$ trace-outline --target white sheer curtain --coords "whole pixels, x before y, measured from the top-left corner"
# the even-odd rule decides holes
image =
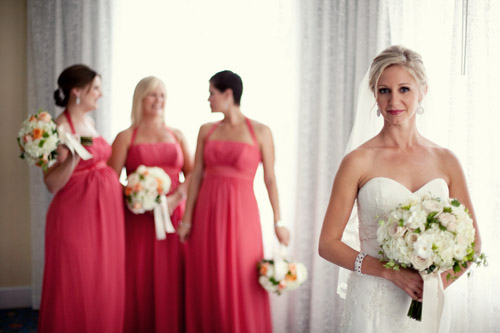
[[[62,110],[54,106],[53,93],[57,86],[57,77],[64,68],[75,63],[84,63],[95,69],[102,75],[103,81],[102,87],[104,96],[99,102],[99,110],[92,115],[96,121],[97,129],[108,140],[111,132],[109,107],[110,75],[111,29],[112,18],[111,14],[114,0],[110,1],[104,0],[85,1],[73,0],[48,0],[42,1],[28,0],[27,4],[28,16],[28,114],[35,112],[41,106],[53,115],[58,115]],[[32,305],[35,309],[39,308],[41,296],[41,287],[43,275],[44,253],[45,216],[51,197],[42,180],[42,172],[36,168],[30,168],[30,200],[32,235]]]
[[[481,233],[484,252],[488,255],[490,267],[477,269],[471,278],[462,278],[450,287],[448,293],[451,300],[453,317],[451,331],[480,332],[490,332],[499,331],[500,313],[500,302],[496,296],[500,291],[496,278],[500,270],[500,249],[497,244],[500,234],[498,227],[500,220],[498,213],[500,206],[500,155],[498,151],[500,118],[496,97],[500,88],[498,59],[500,59],[500,3],[496,1],[470,1],[462,0],[441,2],[427,1],[410,2],[388,1],[391,26],[391,43],[405,45],[422,53],[429,77],[429,89],[426,112],[419,121],[424,135],[453,151],[460,159],[466,175]]]
[[[336,293],[338,270],[336,266],[320,258],[317,253],[319,233],[330,194],[333,178],[344,151],[353,121],[355,102],[358,85],[366,71],[372,58],[388,43],[389,37],[386,25],[386,10],[376,1],[341,1],[316,0],[301,3],[300,35],[300,97],[298,133],[298,161],[296,225],[293,235],[297,238],[294,249],[298,260],[305,263],[308,268],[310,276],[308,282],[300,289],[289,296],[290,300],[284,310],[287,325],[277,332],[329,332],[337,330],[343,303]]]
[[[401,44],[422,53],[430,81],[425,114],[419,118],[419,128],[424,135],[455,152],[462,162],[473,200],[483,241],[483,250],[488,255],[490,266],[476,270],[471,278],[463,277],[449,289],[453,315],[452,332],[495,332],[500,321],[500,301],[495,297],[500,291],[495,279],[498,269],[499,248],[494,243],[499,236],[500,180],[500,155],[498,151],[500,118],[494,98],[500,89],[498,60],[500,56],[500,25],[497,19],[500,15],[500,3],[493,1],[404,1],[382,0],[377,2],[311,1],[302,5],[301,30],[301,76],[300,131],[297,196],[296,234],[300,237],[296,244],[297,259],[307,263],[311,276],[309,282],[292,296],[295,300],[289,303],[287,313],[289,331],[300,332],[338,331],[338,322],[344,306],[336,293],[337,268],[317,256],[317,243],[330,192],[332,180],[342,156],[352,122],[354,94],[362,75],[367,69],[372,58],[382,49],[392,44]],[[465,67],[465,75],[461,74],[461,67]],[[465,66],[462,57],[465,49]]]

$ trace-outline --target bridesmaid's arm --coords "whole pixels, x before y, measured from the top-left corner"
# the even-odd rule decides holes
[[[188,194],[187,193],[192,172],[193,172],[194,164],[193,158],[189,150],[187,141],[185,137],[181,131],[175,130],[175,134],[178,141],[180,143],[183,154],[184,164],[182,170],[184,175],[185,181],[181,184],[179,189],[182,193],[184,197]]]
[[[110,157],[106,163],[114,169],[118,176],[120,176],[122,170],[125,164],[129,147],[132,131],[131,129],[127,129],[127,130],[120,132],[116,137],[112,145],[112,153]]]
[[[175,192],[167,196],[167,201],[169,209],[169,213],[172,214],[176,207],[185,199],[187,195],[187,191],[189,184],[193,167],[193,160],[189,152],[187,141],[181,131],[176,129],[172,129],[176,139],[179,143],[183,154],[183,158],[184,162],[182,170],[184,175],[184,182],[180,184]]]
[[[204,140],[212,124],[205,124],[200,127],[195,155],[194,166],[191,173],[184,216],[177,230],[181,242],[184,242],[191,230],[192,224],[192,215],[197,198],[203,175],[204,166],[203,162]]]
[[[281,220],[280,214],[279,199],[274,168],[275,160],[275,155],[273,139],[271,130],[266,126],[262,124],[257,124],[254,126],[257,130],[262,155],[262,159],[264,175],[264,180],[271,205],[273,210],[275,227],[275,232],[278,239],[283,245],[288,245],[290,239],[290,235],[288,229],[284,227],[275,225]]]
[[[475,231],[475,251],[480,254],[481,248],[481,239],[471,198],[468,189],[464,172],[458,159],[450,150],[444,150],[444,164],[446,172],[449,176],[449,192],[450,198],[455,198],[463,204],[468,209],[472,219]],[[441,276],[444,288],[446,288],[453,283],[456,279],[465,273],[467,269],[462,268],[460,272],[454,274],[453,269],[443,272]],[[448,274],[453,278],[447,279]]]
[[[79,155],[72,155],[68,149],[64,145],[59,145],[57,149],[58,156],[55,164],[44,173],[44,182],[49,191],[54,194],[64,187],[70,178],[74,170],[80,159]]]
[[[74,170],[80,159],[79,155],[71,154],[67,147],[63,145],[59,145],[57,148],[57,162],[44,173],[44,182],[49,191],[54,194],[64,187],[69,180]],[[65,130],[71,133],[71,131],[65,117],[61,114],[54,120],[58,126],[63,126]]]

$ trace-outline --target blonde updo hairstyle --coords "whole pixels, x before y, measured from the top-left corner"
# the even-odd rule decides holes
[[[165,86],[162,80],[154,76],[149,76],[140,80],[136,87],[134,91],[132,108],[131,117],[132,125],[137,126],[140,122],[142,118],[143,114],[143,99],[153,90],[160,86],[164,92],[166,101],[166,91]]]
[[[377,90],[376,88],[381,75],[386,68],[397,65],[401,66],[407,70],[410,75],[414,78],[423,93],[428,81],[422,58],[418,53],[410,49],[397,45],[393,45],[384,50],[376,57],[374,59],[371,65],[369,75],[369,87],[376,98],[377,94]]]

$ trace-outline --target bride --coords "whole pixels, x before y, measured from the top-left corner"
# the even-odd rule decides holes
[[[457,158],[452,152],[435,144],[419,134],[416,125],[416,117],[424,111],[421,103],[427,91],[427,79],[421,56],[415,52],[400,46],[391,46],[378,55],[373,61],[369,73],[369,87],[376,100],[378,116],[383,118],[383,126],[379,133],[346,155],[340,165],[335,178],[319,241],[319,254],[328,261],[355,272],[349,276],[345,305],[341,326],[343,332],[401,332],[422,331],[422,323],[411,319],[406,315],[412,299],[421,301],[423,296],[423,280],[419,273],[413,269],[389,270],[379,260],[379,245],[376,238],[377,221],[387,215],[389,211],[414,193],[430,192],[434,195],[442,198],[455,197],[469,209],[476,229],[476,251],[480,251],[480,240],[477,224],[463,171]],[[360,253],[347,245],[342,238],[356,199],[358,204]],[[455,280],[445,278],[449,272],[442,272],[441,277],[443,288],[447,287]],[[444,314],[439,331],[447,331],[449,323]],[[464,274],[463,270],[456,275]]]

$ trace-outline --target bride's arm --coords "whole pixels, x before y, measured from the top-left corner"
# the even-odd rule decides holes
[[[475,249],[476,253],[480,253],[481,249],[481,240],[476,218],[471,198],[469,193],[465,176],[461,165],[457,157],[449,150],[444,150],[444,156],[443,163],[446,173],[449,177],[449,194],[450,198],[455,198],[463,204],[468,209],[472,219],[475,231]],[[448,287],[450,285],[459,277],[465,273],[467,269],[462,268],[458,273],[454,273],[453,270],[446,271],[441,274],[444,288]],[[448,278],[449,275],[452,278]]]
[[[364,165],[369,165],[362,159],[362,153],[358,151],[353,151],[344,158],[337,172],[332,189],[330,200],[325,216],[319,242],[319,253],[321,257],[337,265],[350,270],[354,270],[354,264],[359,252],[350,247],[341,240],[355,201]],[[369,256],[365,256],[361,266],[361,273],[384,278],[392,282],[402,289],[411,297],[417,300],[422,298],[423,288],[423,282],[421,277],[416,271],[402,269],[399,271],[390,270],[385,268],[378,258]]]

